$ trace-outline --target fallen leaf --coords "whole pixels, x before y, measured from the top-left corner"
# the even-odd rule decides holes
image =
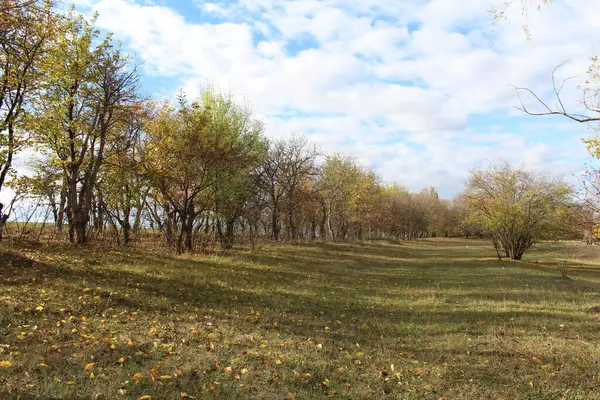
[[[138,396],[137,400],[148,400],[152,398],[152,396],[148,395],[143,395],[139,397]]]
[[[89,371],[94,367],[95,363],[89,363],[85,365],[84,369],[85,371]]]
[[[9,361],[0,361],[0,368],[7,368],[12,367],[13,364]]]
[[[138,382],[144,379],[144,375],[143,374],[138,372],[139,373],[135,373],[132,378],[134,381]]]
[[[295,398],[295,394],[291,392],[288,392],[287,395],[287,397],[291,399],[294,398]]]

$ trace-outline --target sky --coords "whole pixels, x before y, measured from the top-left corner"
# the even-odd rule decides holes
[[[551,94],[553,68],[566,61],[556,77],[573,77],[564,90],[564,102],[576,110],[581,96],[577,86],[585,80],[590,57],[600,50],[598,38],[590,33],[600,29],[600,8],[595,0],[557,0],[539,12],[535,8],[528,11],[527,22],[533,37],[528,41],[523,30],[524,17],[516,6],[506,20],[495,24],[489,13],[497,0],[142,0],[76,0],[76,8],[87,15],[98,12],[97,27],[114,33],[114,38],[140,62],[145,92],[156,99],[171,99],[182,89],[191,97],[197,96],[209,81],[248,104],[266,124],[266,135],[273,138],[304,134],[324,151],[354,155],[364,166],[376,170],[385,182],[398,182],[415,191],[433,185],[443,197],[450,197],[461,191],[469,170],[499,160],[568,178],[582,170],[590,157],[580,139],[591,133],[587,127],[559,117],[531,117],[515,109],[519,102],[512,85],[528,86],[544,97]]]

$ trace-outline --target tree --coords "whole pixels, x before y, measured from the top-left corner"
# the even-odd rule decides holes
[[[361,191],[366,183],[366,175],[356,160],[351,157],[335,154],[326,156],[325,161],[321,169],[319,184],[320,193],[323,198],[323,216],[322,229],[328,237],[338,240],[343,240],[347,237],[351,224],[360,222],[358,207],[360,202],[366,193]]]
[[[451,211],[453,222],[453,227],[456,235],[464,236],[468,239],[470,236],[474,236],[481,233],[482,229],[480,222],[470,214],[469,209],[469,201],[466,195],[464,193],[458,195],[452,200]]]
[[[178,233],[176,245],[178,252],[191,251],[193,247],[193,228],[197,217],[204,208],[204,204],[198,209],[198,199],[203,191],[207,190],[212,184],[214,178],[212,170],[219,161],[216,137],[212,137],[209,128],[210,116],[199,101],[189,103],[185,95],[181,94],[178,100],[178,109],[164,103],[148,126],[144,158],[144,167],[151,184],[156,190],[154,198],[163,208],[167,219],[164,223],[168,243],[173,240],[172,234]]]
[[[508,257],[514,260],[520,260],[525,251],[538,240],[549,237],[563,223],[562,219],[571,202],[571,188],[562,182],[551,179],[544,175],[520,169],[516,169],[507,164],[493,165],[484,170],[475,170],[471,172],[465,194],[472,215],[481,222],[484,228],[492,238],[494,245],[498,244]]]
[[[142,215],[150,188],[147,181],[143,176],[141,165],[141,156],[144,150],[143,132],[152,112],[151,105],[140,101],[132,110],[131,118],[122,121],[115,129],[115,137],[111,142],[107,154],[104,171],[100,174],[96,191],[98,213],[106,213],[114,226],[118,226],[125,245],[129,244],[132,234],[139,231],[142,220]]]
[[[249,199],[255,192],[260,181],[259,166],[267,158],[268,144],[263,135],[264,127],[263,123],[254,117],[250,109],[245,105],[236,104],[230,94],[219,93],[212,87],[204,93],[203,104],[207,109],[211,118],[210,129],[217,135],[227,142],[229,157],[229,162],[214,170],[215,176],[213,182],[214,210],[217,217],[217,230],[222,248],[229,249],[233,247],[236,222],[243,216],[249,203]]]
[[[180,95],[177,109],[165,103],[148,126],[144,162],[147,175],[154,189],[154,199],[162,205],[166,218],[164,225],[167,240],[171,240],[172,233],[178,233],[176,246],[179,252],[193,250],[194,230],[201,228],[200,216],[205,212],[216,211],[224,219],[223,244],[226,248],[233,243],[233,225],[240,216],[253,179],[251,175],[252,166],[262,159],[266,146],[262,137],[263,124],[253,118],[247,107],[236,105],[231,96],[220,93],[212,86],[202,92],[200,100],[189,103],[184,94]]]
[[[3,189],[12,170],[14,157],[29,141],[29,132],[26,126],[27,118],[26,110],[31,106],[32,99],[39,93],[39,85],[43,75],[41,65],[47,45],[52,39],[55,33],[56,18],[52,11],[52,1],[34,1],[20,2],[9,0],[0,0],[0,166],[0,191]],[[0,237],[5,224],[9,217],[9,213],[5,209],[4,204],[0,203]]]
[[[93,196],[99,174],[107,156],[106,152],[120,122],[129,117],[132,105],[137,101],[138,78],[136,68],[129,68],[129,59],[112,46],[110,35],[101,40],[99,31],[82,17],[71,12],[65,18],[56,41],[47,54],[45,67],[47,72],[43,87],[43,92],[37,105],[36,130],[42,145],[60,160],[67,182],[67,216],[69,227],[69,238],[71,242],[82,244],[86,242]]]
[[[531,39],[532,35],[529,26],[529,12],[532,6],[540,11],[543,6],[554,2],[554,0],[503,0],[502,5],[500,6],[494,6],[490,9],[490,13],[496,21],[505,20],[509,11],[517,7],[520,7],[523,18],[523,22],[522,26],[527,39]]]
[[[581,88],[582,92],[582,104],[586,112],[576,112],[569,110],[567,105],[562,100],[561,93],[567,82],[572,78],[567,78],[561,82],[557,82],[556,73],[564,64],[557,66],[552,73],[552,82],[555,105],[551,105],[532,90],[526,87],[514,86],[520,102],[518,109],[532,116],[540,116],[559,115],[580,123],[590,123],[600,121],[600,57],[592,56],[585,83]],[[529,29],[528,16],[530,7],[534,6],[540,11],[543,6],[554,2],[554,0],[508,0],[500,7],[493,7],[490,11],[493,17],[497,21],[506,19],[508,11],[520,5],[524,19],[523,26],[526,37],[531,39],[531,33]],[[598,138],[584,140],[590,148],[591,155],[595,155],[600,151],[600,142]],[[530,97],[539,108],[534,110],[532,106],[526,104],[524,96]]]
[[[315,161],[319,153],[316,147],[310,143],[302,136],[294,136],[287,140],[278,140],[271,144],[268,155],[261,169],[261,179],[260,183],[261,189],[265,191],[268,199],[268,206],[271,212],[272,239],[276,241],[280,239],[280,216],[284,206],[287,210],[287,223],[289,236],[292,240],[296,239],[297,229],[295,222],[295,213],[303,198],[297,195],[298,190],[305,180],[315,173]]]

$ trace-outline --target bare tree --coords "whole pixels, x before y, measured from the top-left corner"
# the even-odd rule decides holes
[[[553,106],[543,99],[531,89],[526,87],[514,86],[516,92],[519,99],[520,103],[516,108],[532,116],[538,116],[559,115],[580,123],[587,123],[600,121],[600,87],[594,87],[591,83],[593,79],[588,79],[587,83],[582,89],[582,105],[588,113],[585,114],[569,111],[566,107],[561,96],[567,82],[575,77],[570,77],[563,79],[558,85],[556,75],[557,71],[567,63],[563,62],[553,70],[552,77],[553,94],[556,102]],[[530,107],[525,104],[524,95],[533,99],[538,106],[541,106],[541,111],[535,111]],[[594,63],[587,74],[595,74]],[[595,64],[599,61],[595,59]]]
[[[297,228],[295,222],[295,216],[296,210],[303,198],[298,192],[301,184],[315,174],[315,161],[319,154],[315,145],[310,143],[305,137],[296,135],[287,140],[279,140],[271,144],[267,158],[262,167],[260,187],[266,192],[269,201],[268,206],[271,212],[272,239],[276,241],[280,239],[280,217],[284,207],[287,214],[287,226],[290,239],[295,240],[297,236]]]

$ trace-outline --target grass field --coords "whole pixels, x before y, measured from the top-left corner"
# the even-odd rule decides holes
[[[497,261],[487,241],[441,239],[391,244],[323,244],[288,246],[266,246],[253,253],[244,249],[222,256],[180,256],[150,251],[108,252],[61,247],[0,248],[0,397],[38,398],[151,399],[195,398],[200,399],[322,399],[600,399],[600,264],[596,247],[578,246],[571,279],[562,279],[555,269],[564,244],[546,244],[528,253],[523,262]]]

